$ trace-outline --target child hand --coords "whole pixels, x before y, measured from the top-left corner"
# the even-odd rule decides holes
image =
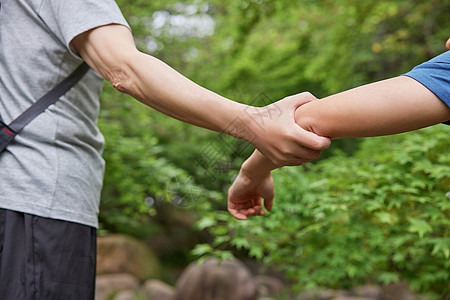
[[[268,175],[256,179],[248,177],[242,169],[230,188],[228,192],[228,210],[232,216],[240,220],[247,220],[248,217],[253,216],[262,216],[266,214],[262,206],[262,199],[264,199],[264,207],[269,211],[271,211],[273,203],[274,191],[274,186],[272,177],[269,172]]]

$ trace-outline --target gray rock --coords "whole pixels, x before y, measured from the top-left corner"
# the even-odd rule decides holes
[[[388,285],[383,288],[383,294],[382,299],[385,300],[413,300],[417,299],[417,295],[416,295],[411,291],[406,283],[402,282],[398,282],[396,283],[392,283]]]
[[[183,273],[180,277],[177,283],[177,287],[175,296],[175,300],[231,300],[257,300],[258,296],[257,282],[256,281],[246,266],[239,261],[235,260],[225,260],[220,263],[214,258],[206,260],[202,265],[195,262],[190,265]]]
[[[372,298],[365,297],[349,296],[340,296],[332,299],[335,300],[375,300]]]
[[[258,283],[259,295],[262,296],[274,296],[282,294],[284,289],[284,285],[282,281],[279,279],[271,276],[259,275],[261,276],[256,276],[255,278]]]
[[[336,298],[337,297],[350,296],[350,292],[341,290],[321,289],[314,289],[316,290],[311,290],[301,293],[298,299],[299,300],[332,300]]]
[[[157,258],[150,249],[145,244],[134,238],[129,236],[117,234],[98,237],[97,242],[98,247],[97,262],[97,275],[119,273],[126,273],[134,275],[137,278],[142,281],[154,277],[159,277],[161,268]]]
[[[171,286],[161,281],[157,280],[149,280],[144,284],[143,289],[143,296],[145,300],[173,300],[175,295],[175,289]]]
[[[368,285],[370,284],[361,286],[353,288],[352,292],[355,296],[364,297],[370,298],[374,300],[381,300],[382,298],[382,288],[378,286],[374,285]]]
[[[133,291],[139,291],[139,283],[138,279],[133,276],[129,274],[109,274],[97,276],[96,281],[95,300],[105,300],[115,292],[126,290]]]
[[[125,290],[120,292],[112,299],[117,300],[132,300],[136,299],[137,295],[137,291]]]

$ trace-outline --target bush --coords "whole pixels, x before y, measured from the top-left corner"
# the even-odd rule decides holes
[[[158,206],[170,203],[180,208],[208,209],[211,202],[217,201],[219,194],[201,187],[188,172],[167,158],[168,147],[160,142],[160,136],[154,127],[159,124],[153,119],[159,117],[157,112],[151,110],[126,95],[117,93],[108,84],[102,95],[102,106],[107,108],[102,111],[99,124],[106,138],[107,143],[105,148],[104,157],[107,163],[99,217],[101,230],[130,234],[137,237],[147,237],[162,229],[151,217],[156,215]],[[179,157],[186,157],[186,152],[179,153]]]
[[[226,246],[248,249],[250,255],[263,260],[265,264],[278,266],[295,282],[298,289],[305,289],[319,286],[346,288],[366,282],[373,282],[386,284],[403,279],[413,288],[436,298],[448,289],[450,262],[450,201],[448,193],[450,189],[450,163],[448,129],[443,124],[419,131],[395,136],[366,139],[352,158],[340,152],[333,157],[306,168],[285,168],[274,172],[277,191],[273,212],[267,216],[244,222],[228,219],[224,222],[210,222],[210,231],[217,235],[215,245],[220,249]],[[203,254],[213,252],[213,247],[207,250],[197,254]]]

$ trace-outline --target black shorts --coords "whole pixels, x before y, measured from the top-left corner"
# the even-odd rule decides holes
[[[64,221],[45,218],[23,213],[8,210],[0,209],[0,298],[10,300],[76,300],[87,300],[94,299],[95,289],[96,241],[96,229],[92,227]]]

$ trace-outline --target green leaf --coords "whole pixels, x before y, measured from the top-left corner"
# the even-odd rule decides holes
[[[234,246],[236,246],[236,248],[240,250],[241,249],[243,248],[248,249],[250,248],[250,245],[247,239],[242,237],[240,237],[232,240],[231,244]]]
[[[446,259],[449,259],[450,257],[450,238],[444,238],[442,239],[433,239],[432,244],[433,242],[434,246],[431,254],[434,255],[435,255],[440,252],[442,252],[442,253]]]
[[[264,254],[263,249],[261,246],[257,245],[252,245],[254,246],[250,247],[249,255],[252,257],[254,257],[259,260],[262,259]]]
[[[408,219],[410,223],[410,225],[408,229],[409,232],[416,233],[418,234],[420,238],[423,238],[426,233],[432,232],[432,227],[424,220],[410,217]]]
[[[211,216],[212,217],[204,217],[197,222],[196,225],[196,226],[198,230],[202,230],[210,227],[216,224],[216,220]]]
[[[394,283],[399,281],[399,277],[398,274],[390,272],[382,272],[378,277],[379,280],[385,284]]]
[[[203,256],[212,253],[213,249],[209,244],[199,244],[191,251],[192,255],[197,256]]]
[[[377,212],[376,211],[375,216],[381,223],[389,224],[393,224],[395,219],[392,214],[391,214],[388,212]]]

